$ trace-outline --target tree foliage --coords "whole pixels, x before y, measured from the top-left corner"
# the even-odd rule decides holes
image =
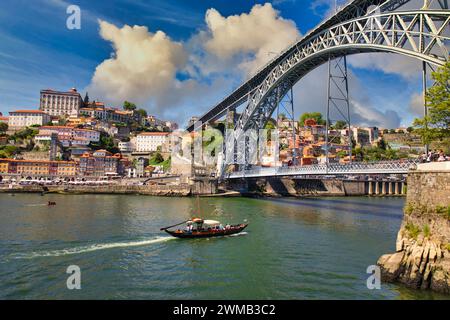
[[[142,118],[143,116],[143,118],[147,117],[147,111],[144,109],[138,109],[136,112],[140,114]]]
[[[114,142],[114,140],[111,136],[104,132],[101,132],[99,142],[91,142],[89,146],[93,149],[96,150],[104,149],[114,154],[120,152],[120,151],[117,147]]]
[[[159,164],[163,162],[164,160],[163,156],[160,154],[162,153],[156,152],[150,159],[149,163],[152,164]]]
[[[428,110],[427,115],[422,118],[416,118],[413,123],[415,132],[420,136],[424,144],[429,144],[432,142],[437,142],[442,145],[446,145],[447,149],[450,145],[450,131],[449,127],[450,123],[450,60],[444,66],[439,68],[437,71],[432,73],[432,78],[436,84],[428,89],[425,96],[425,103]]]
[[[343,129],[347,127],[347,122],[346,122],[342,120],[338,120],[333,126],[333,128],[339,130]]]
[[[3,122],[0,122],[0,133],[5,133],[8,129],[8,124]]]
[[[125,110],[132,111],[137,109],[136,105],[134,103],[127,101],[126,100],[123,104],[123,109]]]
[[[300,118],[300,125],[303,126],[306,119],[312,119],[316,120],[317,124],[320,125],[325,125],[326,123],[327,122],[323,119],[323,115],[319,112],[309,112],[302,114]]]

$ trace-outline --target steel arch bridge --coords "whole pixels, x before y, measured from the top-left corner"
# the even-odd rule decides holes
[[[449,58],[450,34],[450,12],[447,0],[423,0],[422,7],[419,0],[353,0],[344,7],[288,48],[262,68],[256,74],[201,117],[198,122],[187,128],[188,131],[201,129],[204,124],[219,119],[229,111],[235,111],[237,107],[244,105],[243,111],[234,122],[234,133],[226,137],[225,145],[226,157],[245,158],[240,163],[247,163],[247,146],[245,135],[248,129],[256,130],[263,129],[280,102],[280,98],[285,96],[297,82],[314,69],[330,60],[357,53],[378,52],[394,53],[415,58],[430,66],[442,66]],[[236,142],[245,143],[244,152],[236,152]],[[414,5],[418,8],[403,9],[405,5]],[[430,4],[434,2],[438,7],[430,10]],[[243,170],[249,169],[244,165]],[[236,177],[242,175],[235,173]]]
[[[259,70],[256,74],[210,110],[200,117],[198,123],[190,125],[186,130],[191,131],[204,124],[222,117],[227,111],[234,110],[245,102],[245,107],[235,126],[237,134],[249,128],[257,129],[262,128],[269,119],[276,107],[280,97],[284,96],[290,88],[309,72],[330,59],[358,53],[371,52],[390,52],[416,58],[434,66],[441,66],[449,59],[450,27],[450,13],[447,0],[434,0],[440,9],[431,10],[427,9],[433,0],[423,0],[423,7],[399,11],[401,7],[411,0],[353,0],[334,15],[326,20]]]
[[[446,46],[450,40],[449,29],[450,11],[416,10],[418,11],[397,12],[377,14],[354,19],[338,24],[316,35],[306,43],[298,47],[272,70],[264,80],[249,97],[247,106],[241,115],[236,126],[236,130],[245,130],[249,128],[261,128],[266,124],[276,107],[279,97],[285,95],[289,89],[305,75],[318,66],[328,61],[329,57],[334,58],[356,53],[371,52],[391,52],[413,57],[437,66],[443,65],[448,57],[448,50]]]

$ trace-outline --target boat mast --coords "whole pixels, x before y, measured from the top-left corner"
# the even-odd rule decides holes
[[[199,196],[197,194],[197,201],[198,211],[199,217],[201,217],[200,204],[199,200]]]

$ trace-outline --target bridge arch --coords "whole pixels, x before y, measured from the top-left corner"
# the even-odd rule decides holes
[[[350,20],[331,27],[314,36],[287,56],[277,65],[273,69],[255,90],[250,94],[246,105],[236,125],[236,129],[242,132],[250,128],[262,128],[267,122],[276,108],[279,98],[284,96],[290,88],[307,74],[330,59],[358,53],[377,52],[387,52],[399,54],[415,58],[437,66],[443,65],[449,58],[448,51],[448,46],[450,42],[450,12],[446,10],[417,10],[415,11],[395,12],[371,15]]]

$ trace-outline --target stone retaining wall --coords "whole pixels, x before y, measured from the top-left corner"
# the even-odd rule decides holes
[[[408,181],[407,200],[405,205],[403,222],[398,233],[395,253],[383,255],[378,262],[381,268],[383,280],[390,282],[399,282],[416,289],[430,289],[440,292],[450,294],[450,170],[439,171],[428,170],[431,165],[427,164],[427,171],[423,170],[411,171],[408,175]]]

